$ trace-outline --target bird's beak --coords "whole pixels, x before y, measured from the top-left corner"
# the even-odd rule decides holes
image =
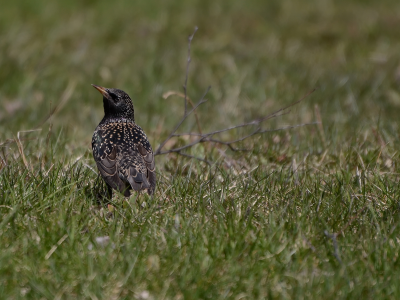
[[[103,96],[107,96],[108,94],[106,90],[106,88],[92,84],[92,86],[100,92]]]

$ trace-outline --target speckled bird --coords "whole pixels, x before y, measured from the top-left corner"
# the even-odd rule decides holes
[[[152,148],[145,133],[140,126],[135,123],[134,116],[134,109],[131,98],[122,90],[92,85],[95,88],[103,95],[104,117],[95,130],[92,139],[92,145],[93,155],[100,173],[108,187],[108,197],[112,198],[112,188],[118,191],[126,197],[130,197],[130,190],[141,191],[146,189],[149,195],[153,194],[156,186],[155,163]]]

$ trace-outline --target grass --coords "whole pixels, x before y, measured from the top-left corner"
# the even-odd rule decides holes
[[[212,299],[398,299],[400,234],[399,141],[398,111],[400,104],[400,22],[398,1],[277,1],[165,1],[71,1],[67,3],[19,0],[2,4],[0,18],[0,299]],[[172,155],[156,157],[159,182],[154,199],[143,195],[137,201],[117,199],[109,207],[97,205],[97,193],[102,192],[90,148],[91,134],[102,116],[101,98],[90,83],[127,90],[135,103],[136,121],[146,130],[154,149],[167,136],[183,112],[182,99],[161,97],[167,91],[180,91],[185,78],[187,37],[196,25],[200,27],[192,43],[192,61],[188,85],[189,95],[195,102],[210,84],[207,103],[198,110],[203,130],[211,130],[261,117],[296,100],[314,87],[318,89],[289,114],[266,124],[265,129],[320,120],[321,124],[257,136],[238,146],[252,148],[250,152],[234,153],[222,147],[195,146],[189,153],[214,159],[215,163],[210,167],[200,162]],[[186,123],[182,132],[196,128],[194,117]],[[246,132],[236,131],[225,137],[236,137]]]

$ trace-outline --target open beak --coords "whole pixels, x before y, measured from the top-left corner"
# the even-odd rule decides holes
[[[107,96],[108,94],[106,90],[106,88],[92,84],[92,86],[100,92],[103,96]]]

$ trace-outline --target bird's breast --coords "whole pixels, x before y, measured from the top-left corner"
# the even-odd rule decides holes
[[[103,157],[110,154],[114,146],[118,147],[118,152],[129,152],[137,149],[137,145],[141,144],[146,150],[151,151],[151,147],[148,141],[147,137],[143,131],[139,126],[134,123],[128,122],[116,122],[112,123],[108,123],[97,127],[93,135],[92,141],[92,145],[93,153],[97,152],[97,156]]]

